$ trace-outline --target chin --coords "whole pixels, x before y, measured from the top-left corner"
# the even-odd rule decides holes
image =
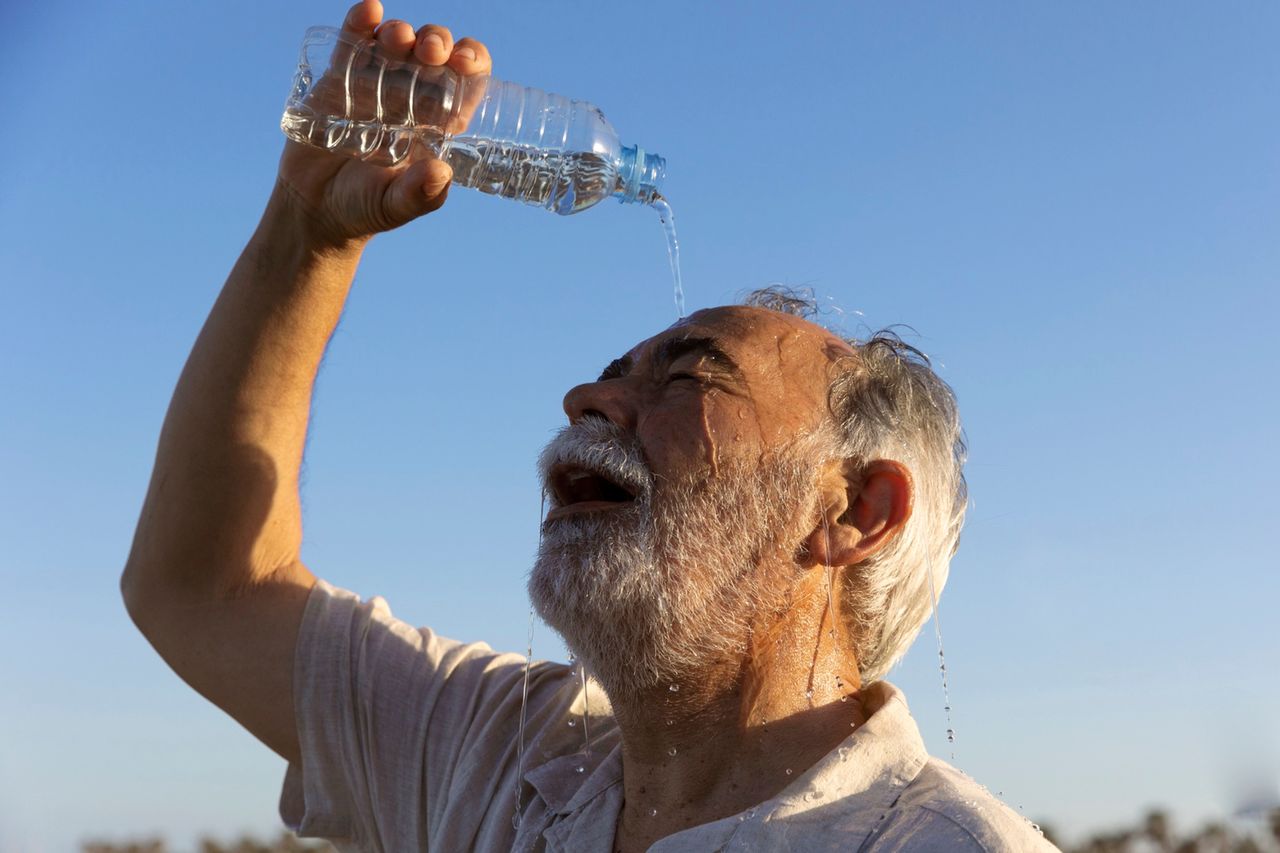
[[[688,680],[743,646],[747,624],[754,609],[752,585],[743,581],[751,571],[741,563],[719,562],[719,573],[709,573],[695,568],[704,561],[690,561],[659,545],[658,528],[643,511],[565,517],[547,526],[528,583],[530,597],[541,618],[559,634],[616,705],[663,685]]]

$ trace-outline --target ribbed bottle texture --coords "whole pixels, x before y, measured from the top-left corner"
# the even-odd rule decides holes
[[[609,197],[647,204],[657,199],[666,161],[637,147],[623,147],[613,127],[595,105],[492,78],[463,77],[446,67],[433,67],[387,58],[373,40],[358,40],[334,28],[316,27],[307,31],[291,93],[282,120],[282,129],[292,139],[387,166],[431,154],[447,161],[454,170],[454,183],[564,214],[577,213]]]

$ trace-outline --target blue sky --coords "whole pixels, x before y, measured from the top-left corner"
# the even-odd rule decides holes
[[[499,76],[599,103],[627,141],[666,155],[690,309],[733,301],[745,290],[775,282],[815,288],[845,332],[906,322],[958,392],[971,444],[972,512],[942,605],[959,765],[1028,815],[1072,834],[1125,821],[1160,803],[1187,821],[1228,813],[1251,795],[1275,798],[1280,784],[1276,529],[1277,316],[1280,288],[1280,7],[1270,3],[992,4],[409,4],[387,10],[416,23],[439,21],[490,43]],[[162,832],[181,845],[200,832],[273,831],[282,763],[174,678],[129,625],[116,590],[170,390],[204,316],[262,209],[282,141],[277,125],[303,28],[342,19],[342,4],[58,3],[5,10],[5,157],[0,160],[0,530],[4,615],[0,622],[0,849],[65,851],[86,837]],[[308,565],[334,583],[388,598],[401,616],[451,635],[521,649],[527,622],[523,580],[535,544],[538,500],[532,460],[561,419],[562,393],[673,319],[670,275],[656,214],[610,204],[568,219],[458,189],[443,212],[373,242],[320,379],[304,480]],[[932,751],[947,755],[932,635],[927,632],[891,678],[905,689]],[[540,627],[535,652],[561,656],[559,641]]]

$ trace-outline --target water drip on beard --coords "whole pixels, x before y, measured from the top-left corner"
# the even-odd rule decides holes
[[[591,741],[589,723],[589,706],[588,679],[585,669],[585,665],[580,662],[578,667],[583,696],[583,706],[582,719],[584,739],[584,747],[583,751],[584,759],[589,757],[591,753]],[[583,772],[581,765],[577,772]]]
[[[710,476],[715,479],[719,474],[718,448],[709,418],[710,410],[705,396],[701,403],[701,415],[703,431],[703,438],[706,443],[706,461],[710,469]]]
[[[535,608],[531,603],[529,614],[527,646],[522,688],[522,696],[518,728],[518,740],[515,809],[512,819],[512,827],[518,830],[521,822],[525,743],[526,716],[533,651],[533,643]],[[543,491],[540,497],[539,522],[538,528],[540,542],[542,537],[543,524],[545,517],[546,491]]]
[[[947,741],[952,745],[950,753],[951,761],[955,760],[954,742],[956,737],[951,717],[951,703],[949,697],[948,675],[945,658],[945,654],[938,610],[938,602],[933,573],[932,560],[927,563],[927,568],[932,609],[932,615],[937,643],[942,690],[944,699],[944,711]]]
[[[828,630],[834,652],[836,642],[835,621],[836,617],[833,600],[833,580],[829,522],[828,524],[826,507],[822,514],[825,547],[824,560],[824,567],[827,602],[826,618],[830,626]],[[843,691],[843,684],[838,674],[836,675],[836,685],[842,702],[847,701],[847,697]],[[812,700],[812,691],[810,690],[808,696]]]

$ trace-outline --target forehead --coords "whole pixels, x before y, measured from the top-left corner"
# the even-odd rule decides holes
[[[637,345],[628,355],[638,359],[668,340],[686,337],[710,337],[738,361],[763,361],[778,365],[796,363],[810,369],[844,356],[854,356],[854,350],[844,341],[829,331],[803,318],[766,309],[747,306],[723,306],[698,311],[674,324],[663,332]]]
[[[827,394],[832,374],[830,367],[838,358],[855,355],[851,347],[829,331],[798,317],[760,308],[733,306],[701,310],[634,348],[629,355],[634,364],[669,352],[668,342],[682,338],[709,339],[729,361],[739,378],[740,401],[750,406],[767,441],[807,431],[828,414]]]

